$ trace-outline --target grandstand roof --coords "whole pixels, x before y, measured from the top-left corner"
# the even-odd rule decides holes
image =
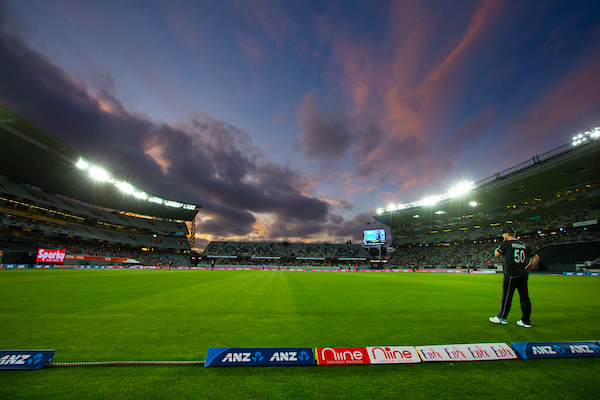
[[[114,187],[101,187],[86,177],[75,167],[75,163],[84,155],[71,145],[61,140],[0,105],[0,174],[14,181],[39,187],[48,192],[58,194],[88,203],[121,211],[125,211],[167,219],[188,220],[194,219],[201,205],[192,210],[166,206],[149,202],[123,193]]]
[[[600,141],[594,141],[581,146],[566,145],[539,156],[532,157],[531,159],[476,183],[476,189],[461,198],[447,200],[432,206],[420,206],[385,213],[373,216],[384,223],[395,226],[419,222],[431,222],[450,219],[471,214],[485,213],[553,194],[600,183]],[[591,205],[600,204],[600,196],[593,197],[572,197],[568,203],[558,202],[543,209],[545,213]],[[519,214],[519,218],[526,218],[540,214],[540,210],[533,209]],[[468,204],[473,200],[478,205],[474,208]]]

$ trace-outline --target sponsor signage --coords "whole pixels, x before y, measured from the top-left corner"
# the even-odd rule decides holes
[[[205,363],[205,367],[247,366],[290,366],[311,365],[315,365],[315,358],[313,348],[209,348],[207,354]]]
[[[596,218],[595,220],[591,220],[578,222],[573,223],[573,227],[578,227],[585,226],[594,225],[598,224],[598,220]]]
[[[252,255],[251,258],[254,259],[261,259],[274,260],[278,260],[282,258],[280,257],[276,257],[262,256],[258,256]]]
[[[214,258],[231,259],[237,259],[237,256],[235,255],[206,255],[207,258]]]
[[[591,357],[600,357],[600,346],[594,341],[575,341],[573,342],[515,342],[511,343],[514,350],[518,353],[521,358],[526,359],[553,358],[568,358]]]
[[[66,250],[59,250],[39,248],[36,259],[36,263],[63,263],[66,255]]]
[[[366,347],[327,347],[325,348],[316,348],[317,358],[317,365],[346,365],[369,364],[371,363]]]
[[[39,369],[43,367],[48,363],[51,363],[54,355],[55,350],[0,350],[0,370],[13,369]]]
[[[508,360],[517,358],[515,353],[506,343],[482,343],[478,344],[439,345],[431,346],[415,346],[419,355],[424,362],[449,361],[449,362],[460,361]]]
[[[68,259],[76,260],[91,261],[104,261],[127,262],[132,262],[137,263],[137,261],[133,259],[113,257],[88,256],[84,255],[66,255],[65,258]]]
[[[416,363],[420,363],[421,360],[416,350],[413,346],[381,346],[377,347],[366,347],[369,359],[371,364],[393,364]]]

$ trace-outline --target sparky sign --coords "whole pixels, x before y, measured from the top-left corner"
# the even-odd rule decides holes
[[[46,249],[40,248],[37,254],[36,263],[63,263],[66,255],[66,250],[60,250]]]

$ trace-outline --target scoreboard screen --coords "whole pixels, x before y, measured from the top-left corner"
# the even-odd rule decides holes
[[[363,230],[363,245],[366,246],[380,245],[384,245],[386,240],[385,235],[385,229],[376,229],[374,230]]]

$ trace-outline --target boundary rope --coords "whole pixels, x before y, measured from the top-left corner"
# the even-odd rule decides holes
[[[153,365],[204,365],[206,361],[101,361],[97,362],[57,362],[59,363],[52,362],[47,364],[47,367],[74,367],[97,366],[130,366]]]

